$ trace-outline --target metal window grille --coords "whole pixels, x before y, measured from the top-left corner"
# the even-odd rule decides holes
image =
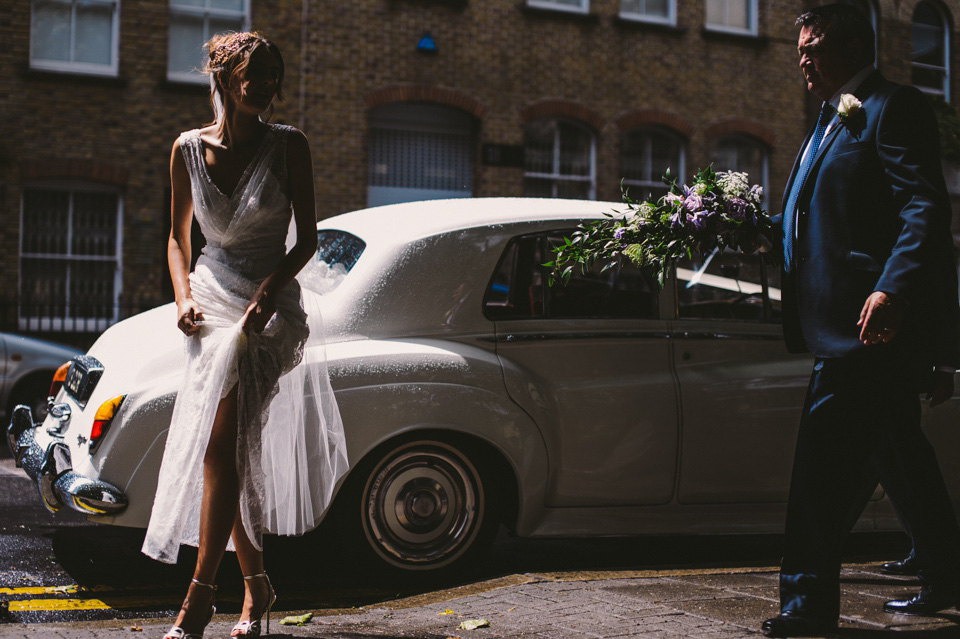
[[[531,123],[526,129],[524,142],[525,166],[524,194],[529,197],[541,197],[587,199],[595,199],[596,165],[596,149],[594,133],[577,124],[561,120],[542,120]]]
[[[206,62],[206,53],[202,47],[214,34],[248,30],[250,22],[250,0],[170,0],[170,20],[168,30],[168,49],[167,76],[169,80],[181,82],[202,83],[208,82],[206,76],[201,72]]]
[[[119,2],[115,0],[33,0],[31,4],[30,62],[32,68],[54,71],[61,71],[103,75],[116,75],[118,71],[118,24]]]
[[[452,191],[472,191],[471,146],[470,134],[464,133],[450,133],[378,128],[372,128],[368,184],[375,187],[396,187],[423,190]]]
[[[20,259],[19,322],[21,330],[48,331],[100,331],[117,321],[120,284],[120,257],[122,201],[117,191],[52,188],[27,188],[23,193]]]

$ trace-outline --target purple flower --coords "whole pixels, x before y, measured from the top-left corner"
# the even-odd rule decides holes
[[[703,199],[700,195],[693,193],[684,197],[683,205],[689,212],[696,212],[704,208],[704,204]]]
[[[741,198],[733,197],[728,200],[726,204],[728,216],[733,220],[741,222],[745,220],[749,211],[749,204]]]
[[[616,229],[614,233],[614,238],[617,240],[622,240],[625,234],[626,230],[624,227],[621,227]]]
[[[687,217],[686,213],[682,208],[672,215],[671,214],[670,219],[671,227],[675,229],[683,227]]]

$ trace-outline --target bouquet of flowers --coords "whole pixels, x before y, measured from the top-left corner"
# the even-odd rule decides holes
[[[624,190],[623,197],[628,211],[604,214],[607,219],[583,224],[560,245],[553,248],[555,260],[544,265],[553,270],[551,281],[558,279],[565,285],[578,265],[584,272],[597,262],[603,263],[603,271],[615,266],[625,257],[640,266],[652,269],[661,287],[672,262],[682,257],[692,258],[694,251],[704,256],[718,249],[730,248],[749,253],[759,250],[772,260],[772,253],[767,252],[771,245],[774,229],[769,217],[762,207],[762,187],[749,184],[747,174],[740,172],[715,172],[709,167],[698,172],[691,185],[682,185],[671,179],[669,172],[663,178],[670,188],[667,194],[655,201],[635,202]]]

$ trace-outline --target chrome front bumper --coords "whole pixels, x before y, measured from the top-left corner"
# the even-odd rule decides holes
[[[13,411],[11,421],[7,429],[7,440],[16,462],[37,484],[42,501],[48,510],[53,513],[65,505],[79,512],[89,515],[116,515],[126,509],[128,502],[122,491],[105,482],[85,477],[73,471],[69,448],[56,438],[44,449],[36,442],[35,431],[37,426],[34,422],[30,408],[19,404]]]

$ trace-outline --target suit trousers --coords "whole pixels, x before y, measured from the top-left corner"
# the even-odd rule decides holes
[[[800,424],[787,510],[784,553],[780,576],[781,608],[825,620],[839,617],[839,576],[843,543],[864,509],[879,482],[909,526],[914,542],[921,583],[955,589],[960,585],[960,532],[934,451],[920,428],[920,398],[908,360],[890,345],[874,345],[847,357],[815,360]]]

